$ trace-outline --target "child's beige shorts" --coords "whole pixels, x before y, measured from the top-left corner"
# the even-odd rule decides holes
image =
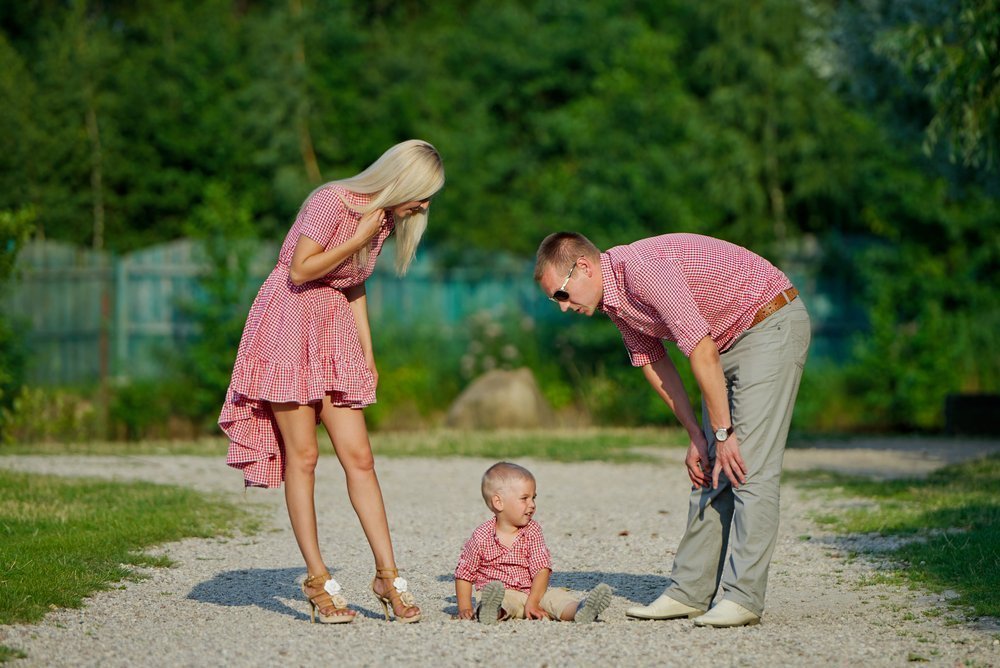
[[[560,620],[563,610],[570,604],[578,604],[579,600],[563,588],[548,588],[540,601],[540,607],[547,612],[553,620]],[[527,601],[528,595],[518,590],[506,589],[502,605],[505,614],[504,619],[525,619],[525,605]]]

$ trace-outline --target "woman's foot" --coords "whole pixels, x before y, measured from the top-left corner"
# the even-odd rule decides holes
[[[315,623],[318,615],[320,623],[349,623],[354,621],[357,612],[349,609],[346,599],[340,594],[340,585],[325,572],[314,576],[309,576],[302,582],[302,590],[310,604],[310,622]]]
[[[421,610],[416,604],[412,593],[408,591],[408,582],[399,576],[396,568],[382,568],[376,567],[376,576],[372,583],[372,590],[375,596],[382,604],[386,620],[390,620],[389,609],[390,605],[397,621],[407,623],[419,621],[421,617]]]

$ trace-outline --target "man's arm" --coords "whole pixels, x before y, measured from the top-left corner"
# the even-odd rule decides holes
[[[467,580],[456,578],[455,583],[456,594],[459,611],[459,619],[470,620],[474,619],[474,609],[472,603],[472,599],[473,583]]]
[[[707,409],[709,421],[713,428],[728,427],[733,426],[729,406],[727,389],[718,349],[711,337],[706,336],[697,343],[690,356],[690,361],[693,373],[699,385]],[[734,431],[727,439],[716,444],[716,462],[712,472],[712,487],[717,488],[719,471],[724,471],[734,488],[746,481],[746,466],[740,452],[738,439]]]
[[[671,409],[682,425],[688,432],[690,441],[685,463],[690,479],[696,486],[707,487],[710,480],[711,465],[709,460],[707,442],[698,422],[680,377],[671,359],[667,356],[642,367],[646,379],[657,393]]]

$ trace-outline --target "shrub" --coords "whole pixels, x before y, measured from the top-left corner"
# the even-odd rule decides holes
[[[25,328],[10,318],[6,313],[6,309],[0,309],[0,442],[6,437],[11,411],[24,383],[27,360],[26,343],[22,334]],[[35,215],[31,209],[23,209],[16,212],[0,211],[0,244],[0,289],[6,288],[6,284],[12,280],[17,255],[33,229]]]

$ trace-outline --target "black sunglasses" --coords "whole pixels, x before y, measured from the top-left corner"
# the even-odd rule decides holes
[[[565,288],[569,281],[577,265],[575,262],[574,263],[559,289],[556,290],[549,299],[554,302],[565,302],[569,300],[569,295]]]

